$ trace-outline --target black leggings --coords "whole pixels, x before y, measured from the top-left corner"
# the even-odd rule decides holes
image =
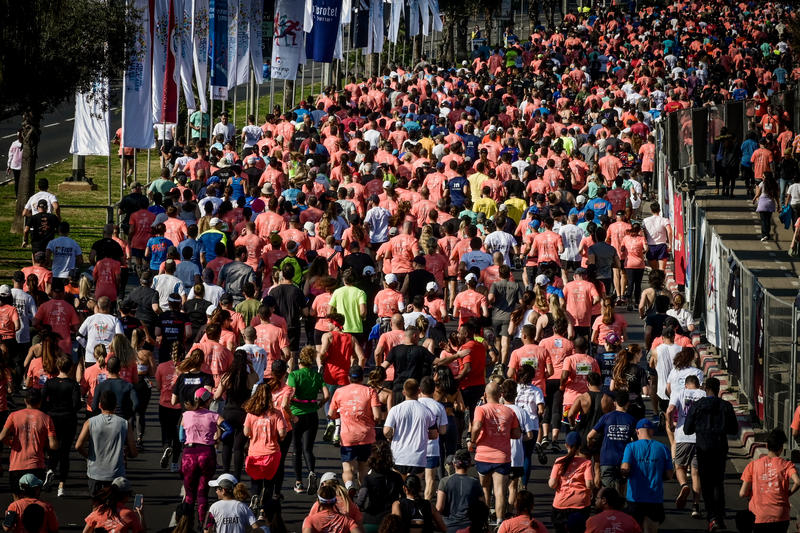
[[[65,415],[51,415],[58,441],[58,449],[50,451],[50,457],[48,463],[48,468],[57,472],[59,482],[66,482],[70,469],[70,460],[69,456],[76,433],[77,425],[77,416],[73,413]]]
[[[762,237],[765,237],[769,238],[771,231],[772,216],[772,212],[762,211],[758,213],[760,218],[761,226],[761,231]]]
[[[294,469],[296,481],[302,481],[302,468],[304,459],[309,472],[314,472],[316,462],[313,450],[319,423],[319,419],[317,411],[302,415],[299,415],[293,429],[294,455]]]
[[[138,406],[134,413],[137,436],[137,438],[143,438],[146,427],[146,414],[152,392],[144,376],[139,376],[137,383],[133,387],[138,399]]]
[[[639,269],[627,268],[625,270],[627,278],[627,294],[625,295],[629,302],[637,306],[641,297],[642,287],[642,281],[644,272],[643,268]]]
[[[178,428],[181,416],[181,408],[175,409],[169,408],[159,405],[158,412],[159,422],[161,430],[161,442],[163,446],[172,448],[172,462],[177,464],[181,451],[181,444],[179,438],[179,432]]]
[[[734,167],[723,167],[721,172],[722,182],[722,195],[733,195],[737,176],[737,169],[734,165]]]
[[[244,435],[243,431],[243,427],[246,414],[241,408],[229,408],[223,410],[223,419],[231,425],[233,429],[233,434],[222,441],[222,468],[224,472],[233,474],[238,479],[240,479],[244,464],[245,455],[244,450],[247,439]],[[233,468],[231,471],[231,462],[233,462]]]

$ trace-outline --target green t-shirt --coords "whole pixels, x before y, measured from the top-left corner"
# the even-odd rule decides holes
[[[240,314],[241,314],[245,324],[249,325],[251,320],[256,316],[259,307],[261,303],[260,300],[254,299],[247,299],[239,304],[235,307],[235,311]]]
[[[158,178],[150,184],[148,188],[148,192],[152,192],[155,191],[160,193],[164,196],[173,188],[175,187],[175,183],[171,180],[164,179],[162,178]]]
[[[301,401],[292,401],[290,407],[291,413],[296,416],[312,413],[318,410],[318,403],[315,401],[323,385],[323,379],[321,374],[315,370],[310,368],[301,368],[290,373],[287,380],[287,385],[294,388],[295,392],[294,398]]]
[[[343,331],[347,333],[363,333],[363,327],[359,308],[361,303],[366,305],[366,293],[362,290],[354,286],[345,286],[337,289],[333,292],[329,305],[330,308],[334,308],[345,317],[345,322],[343,326]]]
[[[189,120],[191,125],[200,128],[200,130],[191,129],[190,137],[193,139],[200,138],[207,138],[209,132],[210,118],[208,114],[200,111],[196,111],[190,116]]]

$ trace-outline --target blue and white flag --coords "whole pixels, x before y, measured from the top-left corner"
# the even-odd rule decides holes
[[[263,5],[263,0],[251,0],[249,32],[250,36],[250,55],[255,76],[255,80],[257,84],[263,83],[263,20],[264,16]]]
[[[193,5],[192,10],[193,15],[192,24],[193,62],[200,103],[200,108],[202,112],[207,112],[208,100],[207,101],[208,81],[209,37],[209,0],[192,0]]]
[[[339,32],[342,4],[342,0],[313,0],[310,13],[311,30],[306,39],[306,58],[319,62],[330,63],[333,59]],[[309,13],[306,12],[306,23],[308,22]],[[309,24],[304,24],[307,29]]]
[[[228,0],[210,0],[209,7],[209,26],[211,72],[210,77],[210,83],[212,87],[212,93],[219,92],[213,88],[224,88],[227,92],[228,78]]]
[[[238,12],[238,23],[236,55],[236,70],[237,74],[236,81],[236,85],[248,84],[250,79],[250,63],[251,59],[250,55],[251,41],[250,27],[251,23],[251,0],[238,0],[239,9]]]
[[[151,23],[152,14],[149,0],[133,0],[130,4],[139,16],[132,19],[137,23],[134,30],[133,46],[124,78],[122,121],[122,138],[121,142],[123,147],[144,149],[151,148],[154,144],[153,115],[147,110],[152,110],[152,88],[151,84],[152,68],[152,46]]]

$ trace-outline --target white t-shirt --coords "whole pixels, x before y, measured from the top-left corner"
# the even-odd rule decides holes
[[[673,368],[667,377],[667,382],[670,387],[670,400],[685,389],[685,381],[688,376],[693,375],[698,378],[700,386],[702,386],[704,382],[704,374],[699,368],[693,367],[688,367],[680,369]]]
[[[176,124],[168,122],[166,123],[161,122],[154,124],[156,131],[158,140],[161,141],[163,140],[170,141],[174,140],[174,135],[173,135]]]
[[[368,129],[363,134],[363,140],[369,142],[372,149],[378,148],[378,144],[381,139],[381,135],[379,131],[372,129]]]
[[[212,133],[214,137],[220,134],[224,136],[225,142],[233,139],[235,135],[235,129],[232,123],[224,124],[221,121],[214,126]]]
[[[667,244],[667,228],[669,225],[669,220],[659,215],[652,215],[652,216],[645,218],[642,223],[648,245]]]
[[[661,344],[656,348],[657,358],[656,369],[658,380],[657,391],[657,395],[660,399],[667,400],[669,399],[666,393],[666,386],[668,377],[673,367],[673,363],[674,357],[684,348],[677,344]]]
[[[253,125],[248,125],[243,128],[242,132],[244,135],[244,147],[246,148],[254,146],[261,139],[262,135],[262,131],[260,127]]]
[[[186,293],[184,289],[183,282],[177,277],[173,275],[164,273],[166,274],[160,274],[154,277],[152,283],[152,288],[159,293],[159,305],[161,310],[165,312],[169,310],[169,302],[168,300],[171,293],[176,293],[183,297]]]
[[[800,183],[792,183],[787,189],[787,193],[790,197],[790,205],[795,205],[800,204]]]
[[[501,230],[497,230],[487,235],[484,241],[485,248],[489,253],[500,252],[503,254],[505,264],[511,265],[510,253],[517,244],[515,238],[507,232]]]
[[[561,259],[565,261],[577,261],[582,260],[579,251],[579,245],[585,235],[584,231],[576,225],[572,224],[565,224],[560,227],[558,232],[561,237],[563,246],[563,251],[560,256]]]
[[[681,310],[670,309],[667,311],[667,315],[674,317],[679,323],[682,329],[687,330],[688,327],[694,325],[694,320],[691,313],[687,310],[682,308]]]
[[[267,359],[267,354],[265,350],[259,346],[254,344],[245,344],[237,348],[245,351],[248,355],[248,357],[253,367],[253,371],[260,377],[258,383],[263,382],[263,377],[266,369]]]
[[[81,325],[77,333],[83,337],[79,337],[79,342],[85,346],[85,362],[90,363],[96,362],[93,354],[95,348],[98,344],[109,345],[115,334],[124,334],[120,320],[116,317],[108,314],[97,313],[88,317]]]
[[[675,406],[677,414],[677,422],[674,435],[676,443],[696,443],[696,434],[686,435],[683,430],[683,426],[687,415],[690,408],[693,403],[706,396],[706,393],[701,389],[683,389],[677,395],[673,395],[670,404]]]
[[[39,191],[30,197],[24,208],[30,210],[33,215],[37,212],[37,205],[40,199],[45,199],[48,203],[48,208],[47,212],[53,212],[53,204],[57,203],[57,199],[55,195],[47,191]]]
[[[59,278],[68,278],[70,269],[75,269],[76,259],[82,252],[79,244],[68,236],[59,236],[48,243],[47,248],[53,255],[51,269],[54,277]]]
[[[538,426],[534,428],[534,423],[526,409],[517,405],[511,404],[505,404],[515,412],[519,422],[521,431],[523,436],[528,432],[537,430]],[[511,467],[522,467],[524,459],[523,438],[521,437],[517,439],[511,439]]]
[[[428,429],[436,424],[435,416],[427,407],[418,401],[412,400],[406,400],[391,408],[384,425],[393,429],[393,436],[391,444],[395,464],[399,466],[426,467],[427,460]]]
[[[243,533],[252,530],[252,526],[256,523],[256,518],[250,508],[244,503],[237,500],[218,500],[209,508],[209,512],[213,517],[215,524],[215,529],[217,533]]]
[[[219,303],[219,299],[224,292],[223,288],[217,285],[212,285],[204,282],[204,294],[203,299],[211,303],[206,312],[209,316],[215,310]],[[192,299],[196,297],[193,290],[186,299]]]
[[[21,326],[20,330],[16,332],[16,339],[18,343],[26,343],[30,342],[30,324],[37,311],[37,307],[35,301],[31,295],[19,289],[13,288],[11,289],[14,305],[17,310]]]
[[[442,426],[447,426],[448,423],[446,410],[441,403],[432,398],[420,397],[419,402],[426,406],[435,417],[435,424],[437,427]],[[428,440],[426,453],[427,457],[440,457],[440,448],[439,439]]]

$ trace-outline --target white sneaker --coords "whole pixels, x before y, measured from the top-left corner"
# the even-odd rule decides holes
[[[55,472],[51,469],[47,471],[45,479],[43,485],[44,490],[49,490],[54,482],[55,482],[56,477]]]
[[[57,493],[58,498],[59,497],[63,497],[65,493],[64,487],[63,486],[59,486]]]

